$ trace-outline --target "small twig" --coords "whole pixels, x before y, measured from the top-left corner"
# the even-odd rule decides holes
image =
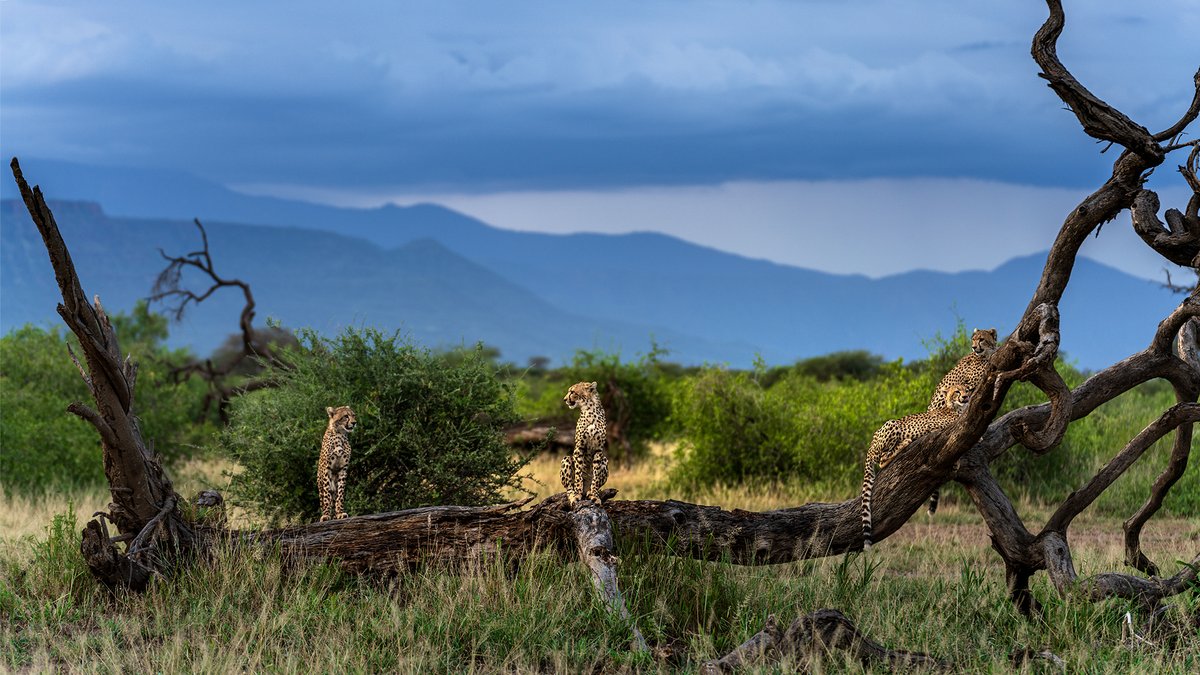
[[[92,382],[91,378],[79,361],[69,342],[66,345],[69,356],[76,367],[81,377],[90,391],[92,388]]]
[[[168,496],[164,501],[164,505],[158,514],[148,522],[134,539],[128,550],[130,557],[138,553],[145,548],[147,539],[153,531],[156,531],[159,525],[167,515],[171,513],[176,506],[176,502],[174,496]]]

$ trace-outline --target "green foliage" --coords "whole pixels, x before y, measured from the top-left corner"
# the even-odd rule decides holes
[[[939,380],[969,349],[969,335],[961,325],[949,338],[936,337],[927,343],[930,358],[909,364],[897,362],[880,365],[869,378],[833,377],[799,367],[739,373],[711,367],[675,387],[673,419],[682,431],[677,461],[670,478],[679,489],[758,481],[795,481],[839,484],[846,495],[852,494],[861,476],[861,463],[874,432],[884,421],[924,410]],[[1039,457],[1017,446],[995,461],[991,467],[1008,494],[1055,503],[1083,484],[1134,436],[1176,401],[1168,384],[1156,381],[1132,389],[1071,424],[1060,447]],[[1104,513],[1129,515],[1147,498],[1152,483],[1166,465],[1172,441],[1171,435],[1154,445],[1144,457],[1099,498],[1093,508]],[[1200,513],[1200,475],[1189,471],[1175,485],[1163,506],[1168,514]],[[1045,402],[1045,396],[1032,385],[1017,382],[1010,390],[1000,413]],[[1061,358],[1055,366],[1072,389],[1087,377]]]
[[[850,379],[865,381],[877,376],[885,366],[884,357],[862,350],[836,352],[800,360],[790,367],[770,369],[761,380],[761,384],[768,388],[789,374],[813,377],[819,381]]]
[[[752,374],[709,367],[686,386],[679,387],[674,401],[674,419],[683,431],[672,479],[683,488],[756,480],[853,481],[874,432],[885,420],[925,408],[936,383],[930,376],[897,363],[885,364],[874,379],[863,381],[853,379],[822,381],[808,374],[788,373],[766,389]]]
[[[665,374],[661,356],[666,352],[653,345],[649,353],[633,361],[622,362],[619,354],[579,350],[570,363],[543,378],[528,377],[524,380],[526,388],[521,410],[524,416],[545,419],[565,418],[574,414],[563,403],[563,396],[571,385],[582,381],[597,382],[610,427],[619,429],[622,439],[630,445],[615,444],[607,449],[612,460],[620,461],[646,455],[650,441],[662,439],[670,435],[671,403],[670,386],[673,380]]]
[[[104,479],[99,440],[94,428],[66,411],[67,404],[77,400],[94,406],[87,389],[66,351],[69,342],[80,360],[84,357],[76,339],[56,327],[48,329],[27,325],[0,337],[0,468],[4,489],[27,492],[103,483]],[[211,427],[193,422],[198,418],[204,391],[201,383],[174,383],[169,371],[187,360],[187,351],[166,349],[167,323],[165,317],[149,312],[145,303],[140,301],[131,314],[118,314],[112,318],[122,349],[139,364],[133,412],[140,418],[143,436],[168,462],[188,455],[212,432]]]
[[[355,411],[358,423],[351,436],[352,455],[348,471],[346,501],[348,513],[358,514],[434,504],[476,505],[495,502],[504,488],[517,486],[516,473],[525,463],[511,455],[499,431],[516,420],[513,397],[482,350],[463,350],[450,354],[433,353],[373,329],[350,330],[330,340],[309,331],[300,332],[301,345],[285,353],[286,369],[274,367],[264,373],[279,386],[239,397],[232,403],[230,424],[222,436],[222,444],[243,467],[230,486],[234,494],[269,516],[314,519],[320,515],[315,474],[323,434],[328,420],[325,407],[348,405]]]

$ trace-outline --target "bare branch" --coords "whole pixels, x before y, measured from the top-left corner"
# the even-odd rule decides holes
[[[1195,420],[1194,416],[1189,422],[1186,418],[1176,429],[1172,450],[1167,466],[1156,479],[1151,488],[1151,493],[1141,508],[1123,524],[1125,535],[1125,552],[1126,564],[1147,574],[1157,574],[1158,568],[1141,550],[1140,535],[1145,524],[1159,510],[1169,491],[1182,476],[1186,468],[1192,448],[1192,439]],[[1177,398],[1192,401],[1190,405],[1194,408],[1197,397],[1196,389],[1186,390],[1176,387]],[[1190,404],[1180,403],[1176,408]]]
[[[1174,208],[1167,211],[1167,225],[1158,219],[1157,214],[1160,204],[1157,194],[1149,190],[1142,190],[1135,199],[1131,211],[1133,228],[1145,243],[1169,261],[1179,265],[1192,266],[1195,258],[1200,252],[1200,219],[1188,218]]]
[[[1075,114],[1086,133],[1094,138],[1114,142],[1147,159],[1161,161],[1162,151],[1149,131],[1094,95],[1071,75],[1058,58],[1056,51],[1056,44],[1066,22],[1060,0],[1047,0],[1050,15],[1034,37],[1031,51],[1034,59],[1042,70],[1040,75]]]
[[[1192,101],[1188,108],[1177,122],[1170,127],[1159,133],[1154,135],[1153,139],[1158,142],[1167,141],[1173,139],[1178,135],[1193,121],[1200,115],[1200,69],[1194,74],[1193,79],[1195,91]]]
[[[1197,581],[1200,564],[1200,554],[1196,554],[1189,563],[1185,563],[1182,569],[1174,575],[1165,579],[1144,579],[1131,575],[1116,573],[1103,573],[1076,582],[1079,588],[1091,601],[1098,601],[1112,597],[1118,597],[1137,600],[1149,605],[1153,605],[1165,598],[1181,593]]]
[[[189,364],[172,370],[172,377],[177,381],[196,375],[209,382],[210,388],[203,405],[203,414],[207,415],[214,401],[222,423],[227,422],[227,405],[232,398],[245,392],[275,386],[272,380],[257,380],[239,385],[228,385],[224,380],[250,359],[259,358],[276,365],[283,365],[271,344],[253,325],[256,304],[249,284],[239,279],[225,279],[216,272],[210,251],[206,230],[198,218],[193,220],[201,238],[202,249],[179,256],[169,256],[160,249],[159,253],[168,263],[155,282],[149,302],[175,301],[166,308],[176,320],[181,320],[189,304],[201,304],[221,288],[235,287],[240,289],[245,301],[239,319],[239,328],[241,335],[241,351],[218,368],[211,360]],[[200,294],[180,287],[183,269],[194,269],[209,277],[211,284]]]
[[[1119,477],[1140,458],[1148,448],[1168,433],[1184,424],[1190,425],[1200,419],[1200,403],[1179,403],[1165,412],[1128,443],[1122,451],[1112,458],[1106,466],[1098,472],[1086,486],[1072,493],[1059,507],[1047,522],[1045,529],[1063,532],[1075,517],[1087,507]]]
[[[606,605],[609,612],[631,627],[635,651],[648,652],[649,647],[630,615],[620,590],[617,578],[617,557],[613,554],[614,548],[611,522],[603,507],[589,500],[576,505],[569,515],[574,527],[576,546],[580,558],[591,572],[594,584]]]
[[[1070,550],[1064,536],[1058,532],[1050,532],[1040,539],[1047,570],[1058,595],[1065,597],[1076,594],[1089,601],[1096,602],[1113,597],[1137,600],[1148,608],[1153,608],[1164,598],[1181,593],[1191,584],[1195,583],[1200,567],[1200,554],[1196,554],[1176,575],[1166,579],[1145,579],[1121,573],[1105,573],[1082,579],[1078,578],[1072,564]]]
[[[67,406],[67,411],[73,413],[89,423],[96,429],[100,436],[102,441],[111,446],[118,445],[120,441],[107,422],[94,410],[81,402],[73,402]]]

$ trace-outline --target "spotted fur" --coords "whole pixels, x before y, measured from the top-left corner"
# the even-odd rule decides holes
[[[944,401],[943,407],[933,411],[927,411],[888,421],[875,433],[866,458],[862,488],[862,515],[864,551],[872,546],[872,524],[871,503],[877,463],[881,471],[917,437],[944,429],[954,424],[965,409],[970,399],[970,391],[959,384],[951,387]]]
[[[976,391],[985,376],[988,365],[988,357],[996,351],[998,335],[995,328],[989,329],[974,329],[971,338],[971,352],[960,360],[941,380],[930,401],[927,411],[932,412],[944,406],[947,394],[952,386],[960,386],[972,391]],[[930,498],[928,512],[931,516],[937,511],[941,491],[935,489]]]
[[[965,356],[943,377],[931,398],[926,411],[932,412],[945,406],[946,397],[951,387],[959,386],[973,392],[982,381],[987,371],[988,359],[997,349],[997,332],[995,328],[974,330],[971,339],[972,352]]]
[[[599,502],[599,490],[606,482],[608,475],[608,458],[605,450],[607,437],[606,415],[599,396],[596,382],[580,382],[571,386],[564,397],[565,404],[570,408],[579,408],[580,414],[576,427],[574,454],[563,458],[560,470],[560,478],[572,505],[585,497]],[[592,466],[588,472],[588,460]]]
[[[322,515],[320,521],[326,521],[335,518],[340,519],[348,517],[344,509],[344,496],[347,470],[351,449],[348,436],[356,424],[355,414],[348,405],[335,408],[331,407],[326,408],[329,420],[323,439],[317,470],[317,485]]]

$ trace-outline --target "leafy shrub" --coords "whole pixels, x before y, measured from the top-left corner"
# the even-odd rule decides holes
[[[82,359],[77,339],[57,327],[47,329],[26,325],[0,337],[0,472],[5,490],[36,491],[104,483],[99,437],[91,426],[65,410],[68,404],[77,400],[93,406],[91,396],[67,354],[68,342]],[[201,383],[175,383],[169,371],[189,358],[185,350],[169,350],[162,344],[167,335],[167,319],[149,311],[143,301],[136,306],[132,314],[117,314],[112,319],[122,348],[139,364],[133,412],[140,418],[143,437],[169,462],[188,455],[212,432],[211,427],[196,422],[204,392]]]
[[[571,363],[539,379],[527,378],[522,406],[523,416],[544,419],[570,419],[574,414],[564,406],[562,398],[569,386],[580,381],[597,382],[610,427],[617,426],[623,439],[629,443],[628,449],[619,443],[610,444],[608,452],[613,461],[624,461],[645,455],[650,441],[661,439],[670,434],[671,400],[669,389],[671,378],[666,376],[660,358],[664,352],[653,346],[651,351],[637,360],[622,362],[619,354],[580,350],[575,354]]]
[[[285,352],[288,368],[268,368],[266,376],[276,380],[279,387],[243,395],[232,403],[230,425],[222,435],[222,444],[245,469],[232,480],[231,492],[273,519],[286,516],[313,519],[319,516],[315,471],[327,419],[325,407],[348,405],[355,411],[358,423],[350,438],[352,451],[347,480],[346,511],[357,514],[436,504],[478,505],[498,501],[504,488],[518,486],[516,473],[525,462],[512,456],[499,431],[516,420],[513,396],[497,377],[494,367],[480,350],[462,350],[453,354],[437,354],[372,329],[350,330],[331,340],[310,331],[301,331],[300,346]]]
[[[811,375],[788,373],[767,389],[751,373],[709,368],[693,379],[690,386],[679,387],[674,402],[674,419],[681,429],[682,438],[672,479],[687,487],[754,480],[781,480],[840,481],[851,485],[859,470],[874,431],[886,420],[924,409],[936,384],[929,371],[920,373],[897,362],[884,365],[875,379],[861,381],[853,379],[821,381]]]
[[[811,376],[821,382],[833,380],[852,379],[863,381],[871,379],[880,373],[885,363],[883,357],[863,350],[842,351],[800,360],[791,366],[771,369],[759,380],[764,387],[769,388],[788,374]]]

